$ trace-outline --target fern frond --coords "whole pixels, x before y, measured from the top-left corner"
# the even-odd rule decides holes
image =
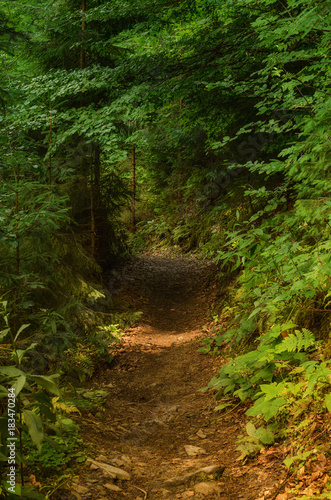
[[[279,353],[287,351],[288,352],[298,352],[306,350],[310,347],[314,346],[316,344],[314,334],[310,330],[303,328],[302,331],[296,330],[294,334],[292,333],[287,336],[283,340],[275,349],[276,352]]]
[[[77,407],[73,405],[69,405],[63,402],[59,402],[59,397],[55,397],[53,398],[52,399],[52,403],[55,410],[59,410],[64,413],[68,414],[73,413],[79,413],[81,416],[81,413]]]

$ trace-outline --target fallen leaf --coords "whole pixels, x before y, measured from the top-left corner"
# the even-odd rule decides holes
[[[314,472],[311,476],[310,478],[312,482],[313,481],[314,481],[323,475],[320,471],[316,471],[318,472]]]
[[[310,486],[308,487],[302,492],[306,495],[314,495],[314,494],[316,491],[316,489]]]
[[[303,466],[297,471],[297,475],[298,477],[302,477],[305,473],[305,466]]]

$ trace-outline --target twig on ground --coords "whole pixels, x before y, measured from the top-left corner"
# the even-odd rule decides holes
[[[134,485],[132,485],[133,487],[137,489],[144,494],[144,500],[146,500],[148,495],[148,493],[144,490]]]

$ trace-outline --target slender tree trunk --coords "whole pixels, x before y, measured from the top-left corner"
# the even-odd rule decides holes
[[[181,145],[178,150],[178,162],[180,166],[179,173],[178,186],[177,197],[178,201],[180,201],[182,195],[180,187],[182,171],[181,172],[182,156],[182,152]],[[182,127],[181,124],[181,118],[182,114],[183,102],[181,98],[179,100],[179,127],[180,131]]]
[[[52,179],[52,159],[51,152],[52,142],[53,122],[52,111],[50,108],[50,117],[49,122],[50,120],[49,137],[49,152],[48,171],[48,179],[49,189],[51,189]]]
[[[180,187],[181,181],[182,171],[181,173],[182,156],[181,145],[178,150],[178,162],[180,166],[179,171],[178,188],[177,193],[177,197],[178,201],[180,201],[182,195]],[[179,130],[183,129],[182,128],[181,123],[182,110],[183,106],[183,102],[181,98],[179,98]],[[180,21],[180,32],[182,29],[182,21]],[[182,54],[182,49],[180,49],[180,53]],[[181,75],[179,79],[182,79]]]
[[[15,219],[16,253],[16,275],[18,279],[20,272],[20,245],[19,230],[18,223],[19,203],[19,199],[20,177],[20,171],[18,170],[15,174],[16,181],[15,200]],[[18,328],[17,325],[16,310],[18,302],[19,297],[18,282],[19,281],[17,278],[17,285],[15,289],[14,297],[13,320],[14,332],[16,332]]]
[[[182,127],[181,124],[181,119],[183,106],[183,102],[181,98],[179,100],[179,128],[181,131]],[[178,158],[180,164],[182,160],[181,148],[180,146],[178,152]]]
[[[94,185],[93,178],[93,147],[91,151],[90,162],[90,206],[91,228],[91,253],[93,257],[95,253],[95,206],[93,183]]]
[[[81,38],[81,42],[80,63],[80,69],[84,69],[85,65],[85,38],[86,24],[85,20],[86,4],[86,0],[82,0],[81,8],[82,14]]]
[[[94,159],[95,163],[94,173],[95,179],[94,178],[95,192],[95,208],[99,210],[101,203],[101,172],[100,153],[100,149],[99,145],[95,145],[95,155]]]
[[[136,206],[136,154],[135,147],[133,144],[132,149],[132,232],[135,232],[136,222],[135,212]]]
[[[19,275],[20,269],[20,243],[19,238],[18,223],[19,201],[19,191],[20,175],[19,170],[16,174],[16,181],[15,202],[15,210],[16,220],[15,224],[16,236],[16,240],[17,244],[16,249],[16,274]]]

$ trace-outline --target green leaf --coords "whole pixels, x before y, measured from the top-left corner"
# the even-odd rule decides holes
[[[277,414],[280,408],[286,404],[286,401],[282,398],[277,398],[272,400],[266,401],[264,396],[259,398],[250,409],[246,411],[246,415],[250,416],[254,416],[263,415],[263,416],[267,422]]]
[[[19,376],[13,386],[13,387],[15,391],[15,396],[17,397],[23,388],[26,382],[26,375],[23,375]]]
[[[254,437],[255,437],[256,429],[256,427],[250,422],[249,421],[246,425],[246,431],[249,436]]]
[[[327,408],[330,413],[331,411],[331,393],[325,396],[325,403]]]
[[[44,436],[42,428],[42,422],[40,416],[30,410],[24,409],[23,411],[24,421],[27,426],[30,435],[33,443],[37,446],[38,450],[41,451],[42,442]]]
[[[54,381],[53,379],[58,377],[58,375],[47,376],[39,375],[29,375],[29,379],[50,392],[58,396],[60,396],[60,391],[57,385]]]
[[[21,486],[17,483],[16,482],[14,488],[15,490],[14,495],[16,495],[19,497],[21,497],[22,490]],[[5,489],[10,496],[9,498],[11,498],[11,495],[13,495],[13,491],[9,489],[10,485],[7,481],[4,481],[4,485]]]
[[[22,331],[23,331],[31,325],[29,324],[23,324],[19,329],[17,332],[15,338],[14,336],[14,341],[16,341]]]
[[[4,367],[0,367],[0,374],[2,374],[6,376],[7,377],[17,377],[23,375],[25,375],[23,371],[20,370],[14,366],[2,366]]]
[[[266,428],[261,427],[256,430],[255,435],[254,437],[260,441],[264,444],[270,444],[274,443],[275,439],[274,433],[271,430],[268,425],[268,427]]]
[[[225,403],[223,404],[218,405],[214,408],[214,412],[215,411],[221,410],[229,406],[232,406],[232,403]]]
[[[0,333],[0,341],[4,340],[6,336],[10,333],[10,328],[9,328],[2,330]]]

